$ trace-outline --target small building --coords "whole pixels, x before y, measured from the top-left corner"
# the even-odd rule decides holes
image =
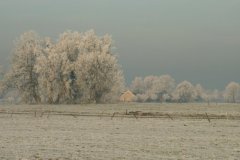
[[[123,102],[132,102],[136,100],[136,97],[131,91],[127,90],[127,91],[123,93],[120,97],[120,101]]]

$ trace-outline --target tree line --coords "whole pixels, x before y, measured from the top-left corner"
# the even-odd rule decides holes
[[[225,102],[235,103],[240,101],[240,85],[235,82],[230,82],[226,87],[224,91],[212,90],[204,89],[200,84],[194,85],[187,81],[176,84],[175,80],[169,75],[156,76],[136,77],[129,87],[125,86],[123,73],[121,67],[118,63],[117,56],[112,52],[113,44],[111,36],[105,35],[101,37],[96,35],[94,30],[81,33],[79,32],[67,31],[59,35],[59,38],[55,41],[47,37],[41,37],[34,31],[24,32],[15,42],[15,46],[13,50],[13,56],[10,70],[4,73],[0,65],[0,98],[9,93],[16,95],[17,102],[43,104],[60,104],[65,103],[69,104],[86,103],[98,103],[117,102],[122,92],[128,88],[137,96],[135,101],[142,102],[178,102],[182,103],[191,102]]]
[[[209,90],[204,88],[199,84],[194,86],[191,82],[185,80],[185,81],[176,84],[174,79],[169,75],[163,75],[161,76],[155,76],[137,77],[131,82],[130,88],[136,96],[136,101],[141,102],[176,102],[180,103],[195,102],[225,102],[234,103],[239,102],[240,98],[240,85],[235,82],[231,82],[226,86],[224,91],[213,90]]]

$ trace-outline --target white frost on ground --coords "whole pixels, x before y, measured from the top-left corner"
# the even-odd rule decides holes
[[[88,160],[96,159],[100,160],[113,159],[137,160],[176,159],[220,159],[224,160],[229,159],[238,159],[240,156],[240,120],[225,120],[227,119],[212,120],[210,124],[206,119],[175,119],[139,118],[141,119],[116,117],[112,121],[110,117],[80,117],[53,115],[48,117],[45,115],[41,117],[32,115],[16,115],[0,114],[0,159],[90,159]],[[97,106],[85,106],[79,110],[93,111],[110,110],[109,106],[100,108]],[[28,109],[39,109],[38,106],[23,106],[22,108],[14,106],[15,110]],[[76,106],[70,106],[70,108],[65,108],[68,106],[59,106],[59,110],[70,110],[74,111],[78,110]],[[181,111],[181,106],[175,106],[175,111]],[[165,110],[167,109],[160,105],[159,110]],[[5,109],[10,107],[0,106],[0,109]],[[233,111],[234,107],[230,107],[229,112]],[[51,109],[56,110],[57,106],[53,106]],[[133,106],[128,108],[137,110]],[[169,111],[174,110],[170,107]],[[143,109],[142,105],[139,109]],[[211,108],[211,112],[215,111]]]

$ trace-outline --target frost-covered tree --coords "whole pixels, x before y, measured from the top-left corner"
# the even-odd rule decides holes
[[[232,103],[236,103],[236,102],[239,97],[240,85],[238,83],[234,82],[231,82],[226,86],[224,96],[226,101]]]
[[[34,70],[34,65],[35,67],[37,57],[42,51],[41,39],[39,37],[35,32],[31,31],[30,31],[21,35],[16,41],[13,57],[12,64],[10,71],[5,75],[4,82],[4,87],[5,89],[14,88],[18,90],[20,94],[19,95],[21,96],[21,100],[25,102],[26,103],[38,103],[40,102],[40,98],[38,90],[39,89],[38,82],[38,76],[36,72]]]
[[[210,95],[211,98],[209,99],[213,102],[223,102],[224,100],[223,96],[223,92],[216,89],[215,88],[212,92],[211,97]]]
[[[123,75],[117,63],[117,59],[111,52],[112,41],[110,36],[106,35],[102,37],[98,37],[93,31],[90,31],[83,33],[67,31],[60,35],[58,41],[54,44],[49,39],[45,40],[45,53],[38,57],[38,62],[35,68],[39,76],[40,91],[43,102],[48,103],[79,103],[84,101],[93,102],[108,101],[115,96],[118,89],[122,87],[123,83]],[[112,93],[111,98],[106,97],[108,93]]]
[[[68,58],[66,52],[60,52],[56,51],[56,45],[51,44],[51,42],[47,42],[47,46],[49,46],[45,49],[46,53],[38,57],[37,62],[35,69],[36,71],[39,75],[39,81],[42,103],[51,103],[49,104],[56,103],[54,104],[60,103],[64,103],[66,102],[69,85],[68,81],[69,67]]]
[[[120,89],[123,83],[123,77],[122,72],[119,67],[116,57],[110,54],[98,52],[95,52],[91,53],[87,53],[80,56],[77,62],[76,69],[77,76],[77,80],[78,84],[84,95],[83,96],[83,100],[89,102],[94,102],[98,103],[103,101],[103,97],[107,94],[112,93],[110,92],[115,92]]]
[[[195,87],[195,101],[198,102],[202,102],[204,101],[208,103],[208,105],[212,102],[217,102],[221,101],[222,98],[221,93],[220,91],[219,93],[219,91],[215,89],[216,90],[209,90],[205,89],[199,84],[198,83]]]
[[[3,85],[1,85],[1,93],[9,88],[17,88],[24,101],[28,103],[48,103],[52,104],[67,103],[96,102],[96,103],[110,101],[117,98],[123,89],[124,81],[123,75],[117,60],[117,58],[112,52],[112,38],[108,35],[99,37],[92,30],[83,33],[68,31],[61,34],[58,40],[54,42],[49,38],[41,39],[33,32],[24,33],[17,42],[13,60],[13,64],[11,70],[5,76]]]
[[[82,55],[84,51],[86,37],[85,39],[84,32],[83,34],[78,32],[67,31],[60,35],[60,37],[55,47],[56,52],[66,54],[67,58],[65,61],[67,62],[67,66],[69,66],[64,69],[64,74],[66,74],[65,89],[66,94],[65,98],[68,102],[69,103],[77,103],[82,94],[80,91],[76,81],[77,77],[76,78],[75,64],[78,58],[78,57]],[[95,37],[97,37],[94,32],[93,30],[92,33],[94,33]]]
[[[193,101],[196,97],[196,93],[194,87],[191,83],[187,81],[182,81],[184,82],[179,83],[176,88],[174,92],[173,93],[173,99],[178,102],[184,103]]]
[[[112,41],[111,36],[110,36],[107,34],[102,37],[97,36],[94,31],[95,30],[91,30],[84,33],[82,33],[82,39],[80,45],[80,53],[85,54],[87,53],[98,52],[102,53],[103,52],[107,54],[112,54],[111,49],[112,51]]]
[[[94,102],[98,103],[100,102],[111,101],[113,97],[120,94],[120,93],[123,88],[123,84],[124,80],[122,72],[119,65],[118,66],[117,57],[112,54],[112,40],[110,36],[106,35],[102,37],[98,37],[93,30],[88,31],[84,33],[83,32],[79,48],[80,54],[75,64],[75,69],[77,82],[79,89],[83,94],[81,99],[86,102]]]
[[[158,79],[153,82],[152,91],[153,89],[153,91],[157,96],[160,102],[167,100],[167,97],[169,97],[171,93],[174,89],[175,85],[175,80],[169,75],[163,75],[159,77],[158,78]]]
[[[60,34],[59,38],[54,48],[56,53],[66,53],[67,57],[67,59],[71,62],[75,62],[77,60],[78,56],[80,53],[82,49],[83,42],[83,38],[81,34],[81,33],[74,31],[76,32],[71,31],[67,31],[61,34]]]
[[[74,66],[77,59],[80,53],[81,34],[79,32],[75,32],[67,31],[60,35],[59,40],[54,44],[48,37],[45,41],[45,54],[38,58],[38,62],[36,67],[36,71],[41,75],[39,79],[39,83],[41,84],[41,97],[43,98],[43,102],[48,103],[77,103],[79,95],[78,88],[76,84],[76,74],[74,70]]]
[[[165,101],[170,98],[170,95],[173,90],[175,85],[175,81],[171,76],[167,75],[163,75],[161,76],[146,76],[144,79],[144,81],[141,77],[137,77],[132,81],[131,88],[135,94],[138,94],[139,101],[161,101],[159,102]]]
[[[152,75],[150,76],[146,76],[144,79],[140,77],[137,77],[132,81],[131,88],[136,95],[139,102],[153,101],[157,101],[157,94],[154,92],[153,87],[155,81],[159,79],[158,78],[157,76],[152,76]]]
[[[210,103],[211,102],[219,102],[223,100],[221,92],[219,92],[219,91],[215,89],[216,90],[205,90],[203,94],[203,100],[207,102],[209,105]]]
[[[130,87],[133,93],[136,94],[143,94],[145,92],[145,88],[143,78],[141,77],[135,77],[133,81],[132,82]]]
[[[195,101],[199,102],[203,102],[201,101],[205,100],[206,97],[204,88],[199,84],[198,83],[195,87],[195,91],[196,95]]]

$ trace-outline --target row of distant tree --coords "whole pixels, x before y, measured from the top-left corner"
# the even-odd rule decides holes
[[[148,76],[144,78],[140,77],[136,77],[132,82],[130,87],[133,92],[136,96],[136,101],[141,102],[178,102],[182,103],[191,102],[228,102],[235,103],[240,100],[240,85],[235,82],[230,82],[226,87],[224,91],[212,90],[204,89],[200,84],[194,85],[187,81],[184,81],[176,85],[175,80],[169,75],[163,75],[161,76]]]
[[[83,33],[68,31],[60,34],[58,40],[54,41],[49,38],[42,38],[36,33],[32,31],[24,33],[16,40],[13,52],[12,64],[10,70],[4,73],[0,66],[0,97],[7,97],[12,101],[28,103],[38,103],[57,104],[68,103],[72,104],[79,103],[105,103],[118,101],[121,93],[125,90],[123,73],[115,55],[112,52],[112,40],[110,36],[106,35],[99,37],[92,30]],[[188,81],[184,81],[176,85],[175,80],[169,75],[158,76],[136,77],[129,88],[135,93],[138,102],[198,102],[223,101],[236,103],[239,99],[239,84],[233,81],[227,85],[225,91],[221,91],[215,90],[213,91],[205,89],[199,84],[195,86]]]

